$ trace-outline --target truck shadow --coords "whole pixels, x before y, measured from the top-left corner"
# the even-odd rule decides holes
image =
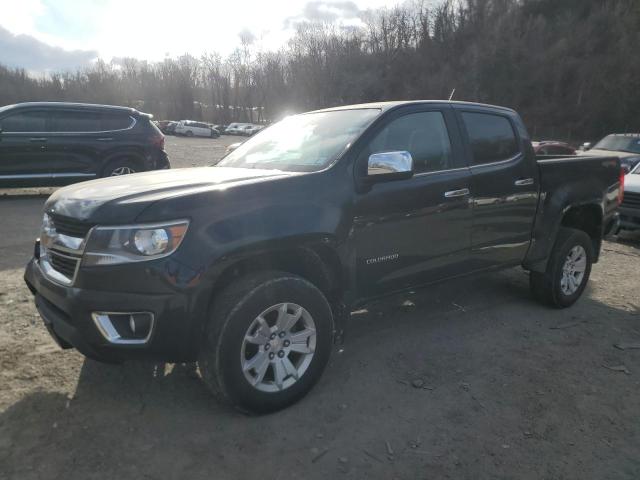
[[[431,450],[430,467],[442,472],[455,472],[455,461],[448,459],[452,451],[470,458],[483,468],[494,468],[494,460],[499,457],[503,474],[517,477],[524,467],[536,468],[538,458],[585,464],[604,446],[579,443],[559,456],[554,450],[576,439],[571,436],[589,417],[590,436],[631,443],[639,428],[624,427],[639,413],[620,393],[626,376],[601,367],[636,362],[624,352],[610,348],[613,342],[636,332],[633,321],[639,313],[611,307],[591,298],[590,291],[573,309],[560,311],[538,306],[529,297],[526,274],[515,270],[428,288],[424,291],[387,299],[353,315],[345,346],[336,348],[325,377],[303,401],[283,411],[262,417],[246,416],[216,402],[203,385],[194,366],[146,362],[111,366],[84,359],[75,391],[71,396],[42,391],[30,394],[0,414],[0,462],[8,478],[133,478],[277,478],[283,467],[294,477],[325,478],[357,463],[361,476],[391,478],[399,467],[386,460],[385,440],[392,443],[407,472],[416,472],[426,461],[406,446],[417,438]],[[520,444],[523,430],[530,432],[526,447],[503,454],[504,443]],[[632,467],[626,452],[610,450],[607,458]],[[317,458],[327,448],[329,460]]]

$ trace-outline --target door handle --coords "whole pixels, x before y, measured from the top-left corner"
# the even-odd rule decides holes
[[[527,178],[525,179],[520,179],[515,181],[515,186],[524,186],[533,185],[534,183],[534,179],[532,178]]]
[[[449,191],[445,192],[444,195],[445,198],[455,198],[462,197],[466,196],[470,194],[470,190],[468,188],[464,188],[464,189]]]
[[[114,139],[111,137],[100,137],[102,138],[97,138],[97,141],[108,142],[106,141],[111,141]]]
[[[37,143],[43,143],[47,142],[47,138],[45,137],[32,137],[31,139],[30,137],[30,142]]]

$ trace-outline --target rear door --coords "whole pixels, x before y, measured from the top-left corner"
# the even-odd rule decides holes
[[[466,166],[453,110],[446,106],[420,106],[392,114],[385,124],[379,126],[359,156],[356,164],[358,175],[366,175],[367,160],[370,154],[400,150],[410,152],[414,161],[414,176],[409,179],[374,184],[367,192],[358,195],[355,201],[353,236],[356,255],[356,279],[360,297],[364,298],[457,275],[466,271],[470,248],[471,209],[468,199],[470,186],[470,172]]]
[[[104,131],[102,115],[99,111],[64,109],[57,109],[51,112],[51,127],[53,134],[49,142],[49,147],[54,167],[54,174],[61,178],[91,178],[100,175],[102,166],[101,159],[104,151],[108,149],[114,142],[113,132]]]
[[[209,126],[205,124],[201,123],[196,123],[197,129],[197,134],[198,136],[207,137],[211,136],[211,130]]]
[[[537,166],[532,149],[527,147],[526,130],[518,128],[518,119],[508,111],[492,110],[462,106],[456,108],[466,143],[472,177],[473,224],[471,234],[473,263],[479,268],[488,268],[501,265],[520,263],[526,254],[531,238],[533,222],[537,206],[539,183]]]
[[[6,114],[0,120],[0,174],[0,179],[9,184],[14,180],[19,179],[23,180],[28,179],[33,180],[33,183],[47,183],[51,172],[48,154],[48,146],[49,136],[47,111],[37,109],[29,109]]]

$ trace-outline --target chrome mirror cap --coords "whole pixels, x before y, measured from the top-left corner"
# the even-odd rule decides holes
[[[368,176],[390,175],[411,176],[413,169],[413,160],[411,154],[407,151],[394,151],[390,152],[376,153],[369,156],[368,161]]]

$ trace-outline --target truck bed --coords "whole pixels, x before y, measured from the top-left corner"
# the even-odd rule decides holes
[[[587,156],[537,156],[540,183],[540,191],[538,209],[533,229],[532,242],[524,264],[531,269],[539,269],[543,266],[538,262],[545,262],[556,238],[556,234],[561,225],[560,220],[564,217],[566,205],[577,206],[591,204],[600,205],[600,211],[594,213],[602,216],[602,231],[597,234],[599,239],[612,228],[617,208],[621,169],[618,157],[612,156],[601,157]]]

